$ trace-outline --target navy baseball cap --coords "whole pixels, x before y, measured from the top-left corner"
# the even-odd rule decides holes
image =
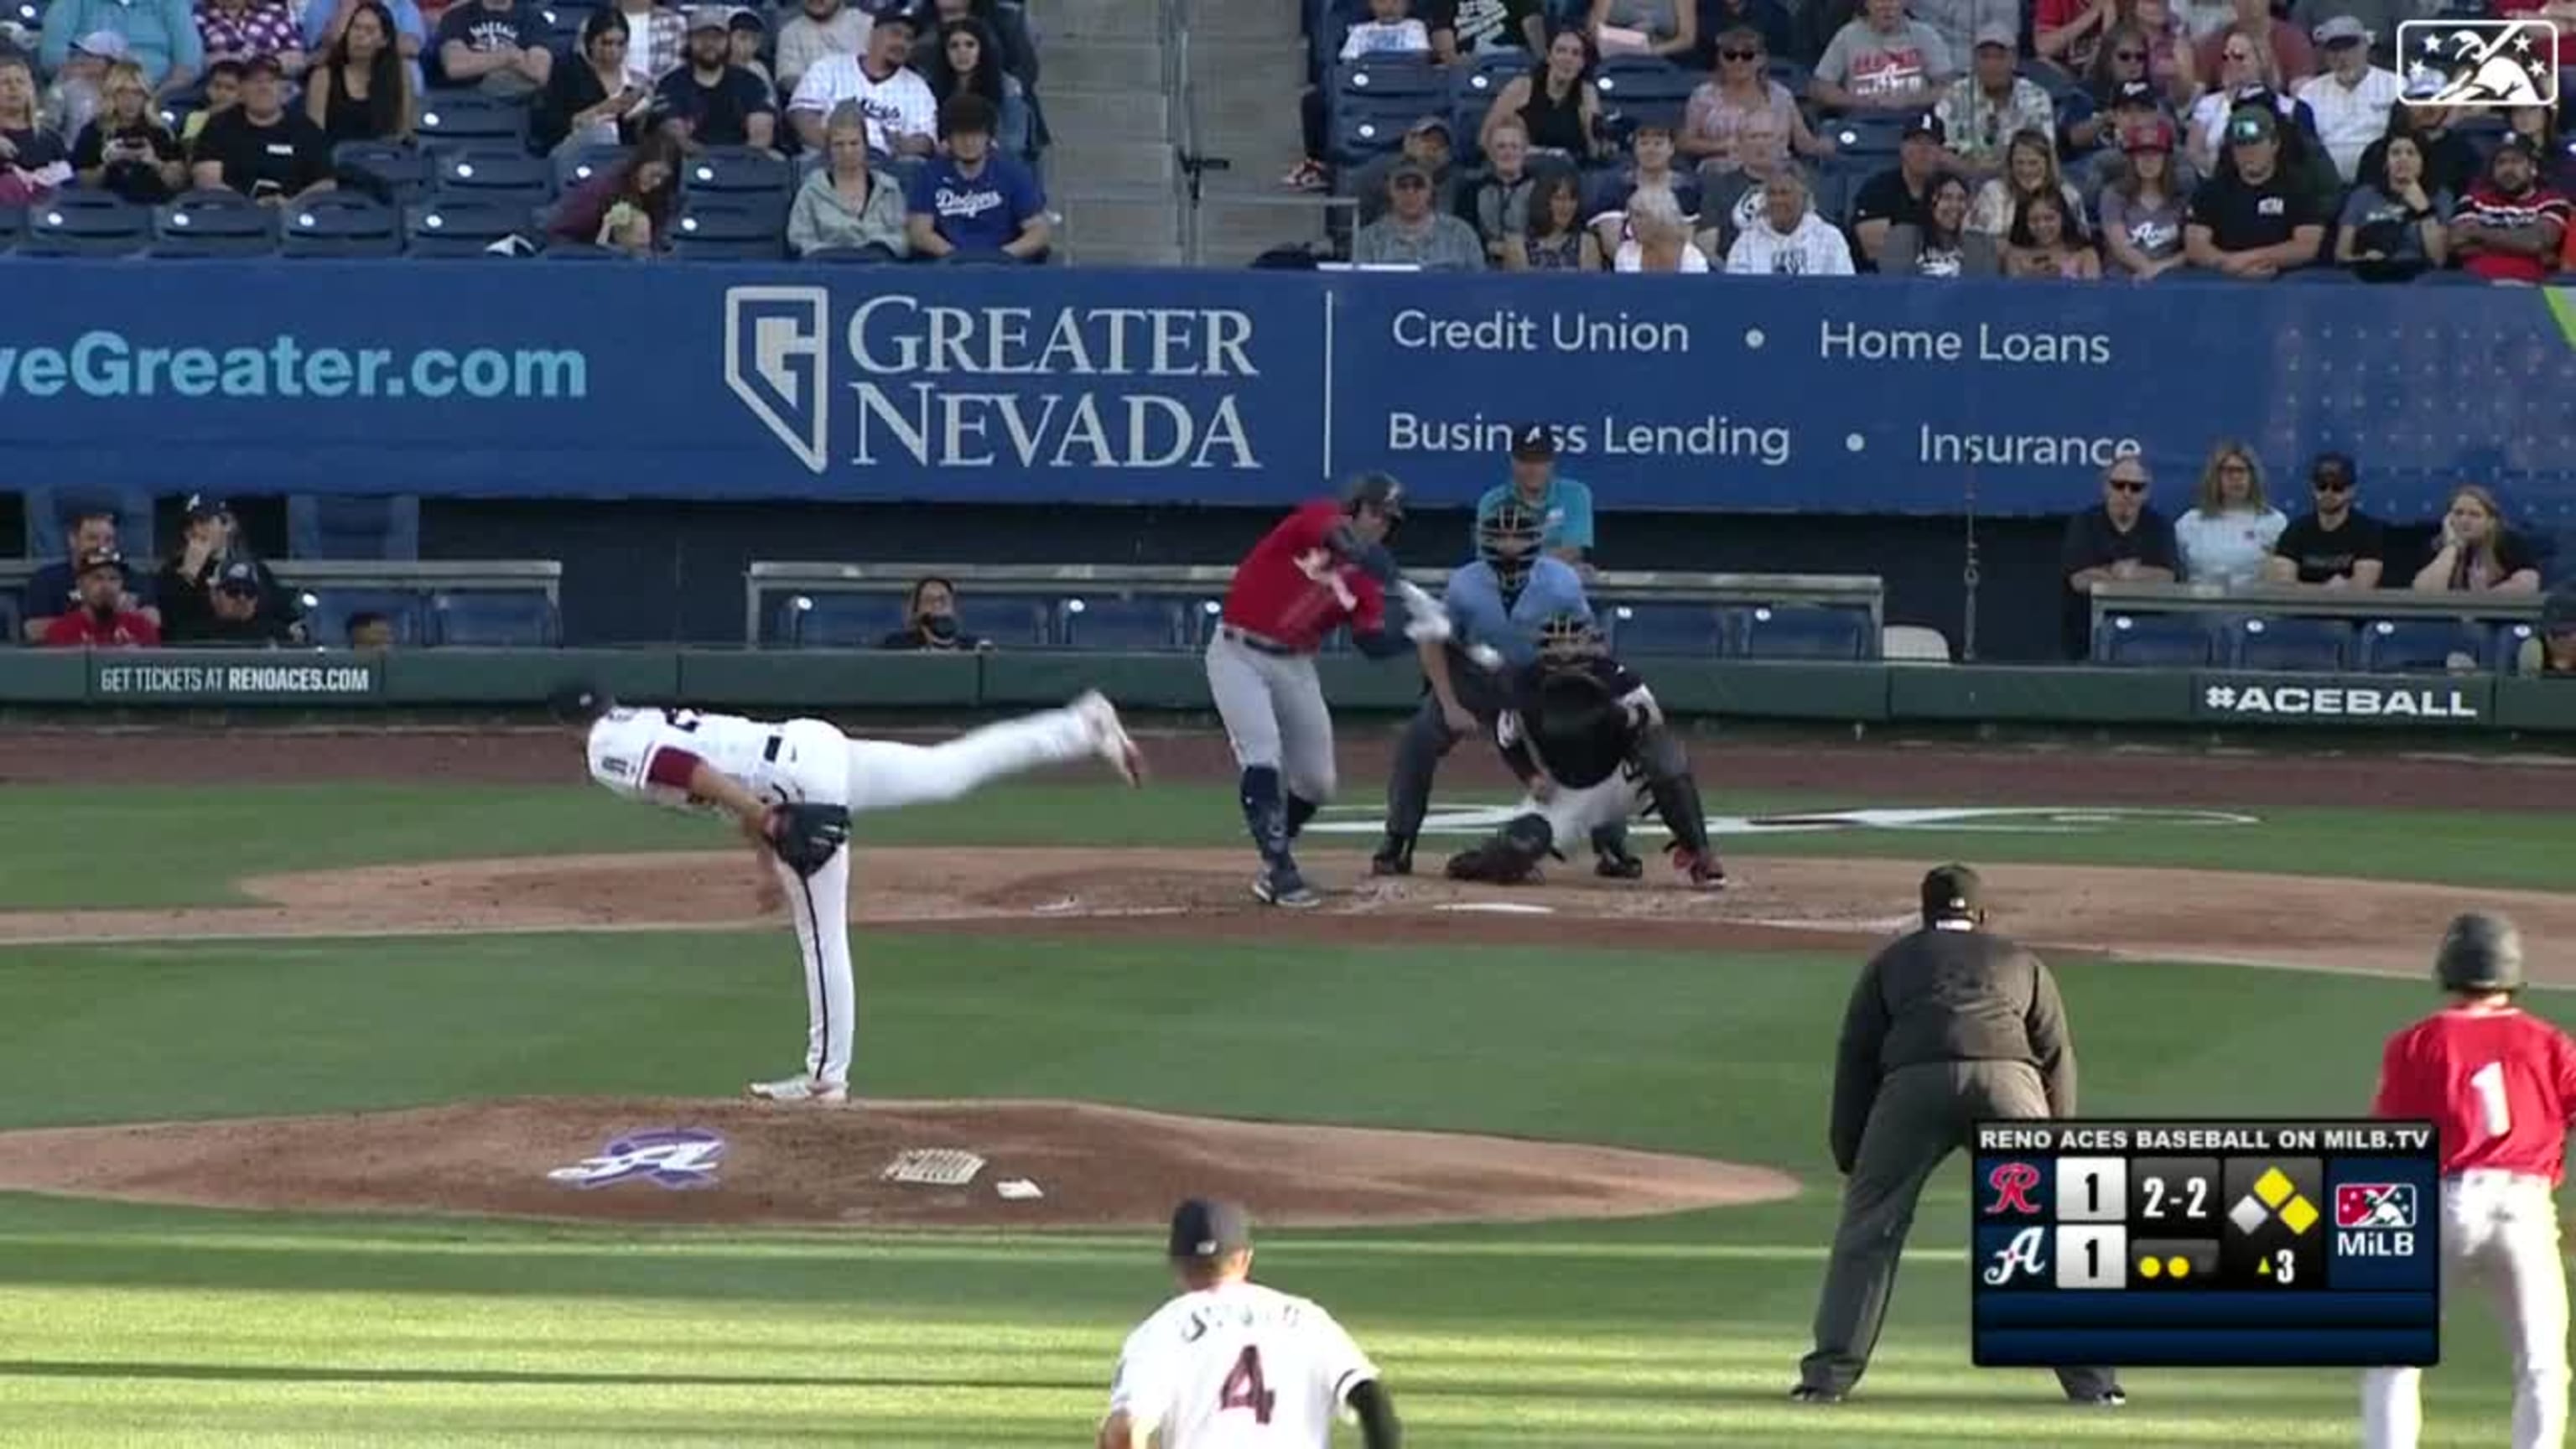
[[[1525,424],[1515,429],[1512,436],[1511,455],[1514,459],[1533,461],[1551,459],[1557,455],[1558,445],[1555,430],[1544,424]]]
[[[2542,632],[2553,635],[2576,632],[2576,585],[2559,589],[2546,600],[2541,617]]]
[[[1923,917],[1929,922],[1972,918],[1983,907],[1981,877],[1969,866],[1954,863],[1937,867],[1927,873],[1922,882],[1921,899]]]
[[[113,547],[89,549],[80,555],[75,564],[75,576],[84,575],[97,569],[112,569],[122,574],[127,572],[126,564],[120,552]]]
[[[197,520],[225,516],[230,512],[226,501],[209,493],[200,492],[189,496],[185,506],[187,518]]]
[[[1946,126],[1936,113],[1927,111],[1907,118],[1900,139],[1910,140],[1920,136],[1927,137],[1936,143],[1946,143]]]
[[[219,572],[213,587],[222,592],[255,596],[262,591],[258,567],[253,563],[245,560],[228,564]]]
[[[1193,1198],[1180,1203],[1172,1217],[1168,1255],[1174,1259],[1200,1261],[1216,1259],[1251,1246],[1249,1213],[1240,1205],[1226,1200]]]

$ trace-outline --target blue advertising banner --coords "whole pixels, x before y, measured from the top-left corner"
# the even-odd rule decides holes
[[[2522,522],[2576,519],[2576,290],[2218,284],[2117,285],[1780,279],[574,265],[14,262],[10,323],[0,331],[0,418],[20,480],[257,492],[742,499],[1286,503],[1363,467],[1394,470],[1427,502],[1462,503],[1501,478],[1506,430],[1528,420],[1562,429],[1564,467],[1613,507],[1866,513],[2055,514],[2089,501],[2097,471],[2121,450],[2142,452],[2178,512],[2212,442],[2242,437],[2277,471],[2331,446],[2359,458],[2368,505],[2391,517],[2424,517],[2456,481],[2495,485]],[[2272,490],[2298,507],[2293,474]]]

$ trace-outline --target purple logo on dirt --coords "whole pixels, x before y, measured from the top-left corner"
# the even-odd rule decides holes
[[[720,1135],[700,1129],[655,1129],[624,1134],[610,1141],[599,1154],[572,1166],[550,1170],[549,1179],[587,1191],[641,1178],[671,1191],[712,1187],[726,1147]]]

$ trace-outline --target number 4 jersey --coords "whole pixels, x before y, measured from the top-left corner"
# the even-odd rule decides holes
[[[2576,1105],[2576,1042],[2554,1025],[2515,1009],[2484,1011],[2456,1007],[2436,1013],[2391,1037],[2385,1050],[2374,1112],[2382,1117],[2430,1119],[2437,1125],[2444,1176],[2472,1170],[2508,1171],[2558,1183],[2563,1177],[2565,1140]]]
[[[1122,1351],[1112,1392],[1111,1411],[1123,1410],[1140,1426],[1160,1429],[1162,1449],[1329,1449],[1333,1424],[1352,1386],[1378,1378],[1377,1370],[1338,1323],[1320,1305],[1252,1283],[1236,1282],[1175,1297],[1131,1333]]]

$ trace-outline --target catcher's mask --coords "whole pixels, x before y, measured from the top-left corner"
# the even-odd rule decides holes
[[[1524,585],[1539,553],[1545,525],[1538,515],[1517,499],[1506,499],[1478,521],[1476,537],[1477,557],[1491,567],[1501,588],[1508,594]]]
[[[1579,615],[1567,612],[1550,616],[1541,626],[1538,635],[1539,650],[1544,661],[1552,665],[1570,664],[1606,653],[1606,642],[1595,624]]]

